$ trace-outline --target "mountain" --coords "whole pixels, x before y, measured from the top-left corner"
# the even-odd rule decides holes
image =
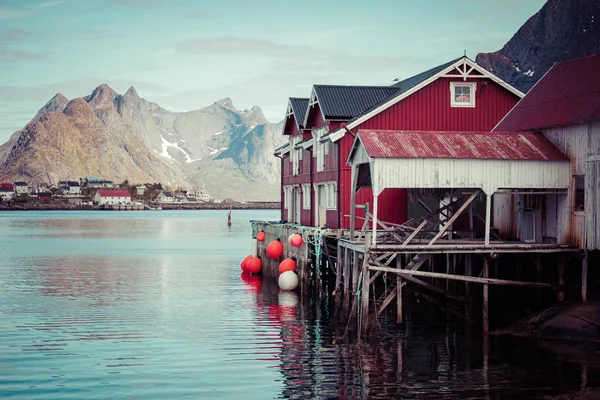
[[[192,189],[202,187],[214,196],[221,199],[229,197],[242,200],[275,200],[279,198],[279,184],[280,164],[272,155],[275,148],[281,144],[280,125],[268,122],[258,106],[248,110],[237,110],[229,97],[196,111],[174,113],[142,98],[133,87],[121,96],[104,83],[97,87],[90,95],[70,101],[58,93],[42,108],[25,128],[13,134],[7,142],[0,146],[0,180],[20,180],[55,183],[60,180],[76,179],[82,176],[98,176],[118,182],[128,180],[133,183],[158,182],[172,188],[182,187]]]
[[[481,53],[477,55],[476,62],[523,92],[528,91],[548,70],[554,63],[566,61],[594,54],[600,53],[600,0],[548,0],[545,5],[520,28],[501,50],[490,53]]]

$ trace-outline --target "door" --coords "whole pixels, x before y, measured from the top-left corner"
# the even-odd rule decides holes
[[[327,196],[327,192],[324,185],[319,185],[318,188],[318,208],[317,206],[318,212],[318,226],[321,227],[326,224],[326,212]]]

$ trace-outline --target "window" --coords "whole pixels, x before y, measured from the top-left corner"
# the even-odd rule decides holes
[[[454,107],[475,107],[475,99],[476,83],[466,83],[450,82],[451,106]]]
[[[302,185],[303,199],[303,209],[308,210],[311,208],[311,193],[310,184],[304,184]]]
[[[290,209],[290,207],[291,201],[290,203],[291,197],[291,187],[287,186],[284,186],[283,191],[284,189],[284,208],[288,210]]]
[[[325,185],[325,189],[327,194],[326,197],[326,208],[329,209],[336,209],[337,200],[336,195],[336,184],[334,181],[333,183],[329,183]]]
[[[317,164],[316,169],[318,173],[324,170],[325,158],[325,154],[329,153],[328,152],[328,148],[326,151],[325,145],[321,140],[322,136],[328,132],[328,126],[324,126],[313,131],[314,140],[314,144],[313,146],[315,150],[314,155],[317,159]]]
[[[574,175],[575,187],[575,194],[574,211],[579,211],[583,212],[585,209],[585,175]]]

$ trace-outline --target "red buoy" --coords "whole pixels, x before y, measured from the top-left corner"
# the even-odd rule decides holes
[[[252,259],[252,255],[248,255],[248,256],[244,258],[240,264],[241,270],[245,272],[249,272],[247,270],[247,265],[249,260]]]
[[[273,259],[277,259],[281,257],[283,254],[283,246],[280,240],[276,239],[270,243],[269,244],[266,249],[267,256]]]
[[[263,231],[261,231],[257,234],[256,239],[260,242],[264,242],[265,238],[265,232]]]
[[[289,237],[289,241],[291,245],[295,247],[299,247],[302,246],[303,242],[303,239],[301,235],[296,233],[297,234],[293,234]]]
[[[246,267],[248,272],[252,274],[256,274],[260,272],[262,267],[262,260],[258,257],[252,257],[247,263]]]
[[[296,271],[297,265],[295,258],[291,257],[293,258],[288,258],[282,261],[279,266],[279,273],[282,274],[283,272],[290,271]]]

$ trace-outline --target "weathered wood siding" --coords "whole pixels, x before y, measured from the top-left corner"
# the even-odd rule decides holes
[[[508,188],[531,189],[567,189],[569,185],[569,161],[551,161],[490,160],[450,159],[375,159],[372,172],[374,193],[379,193],[387,188],[480,188],[489,194],[493,194],[497,189]]]
[[[587,239],[587,248],[591,250],[595,249],[600,250],[600,225],[598,209],[599,205],[599,177],[598,162],[593,160],[600,156],[600,121],[596,121],[567,126],[550,128],[543,130],[544,135],[556,146],[568,156],[571,161],[570,167],[571,181],[568,198],[567,215],[560,215],[558,231],[563,233],[566,241],[584,247]],[[580,212],[576,213],[574,209],[575,195],[574,175],[585,175],[585,198],[584,215]]]

